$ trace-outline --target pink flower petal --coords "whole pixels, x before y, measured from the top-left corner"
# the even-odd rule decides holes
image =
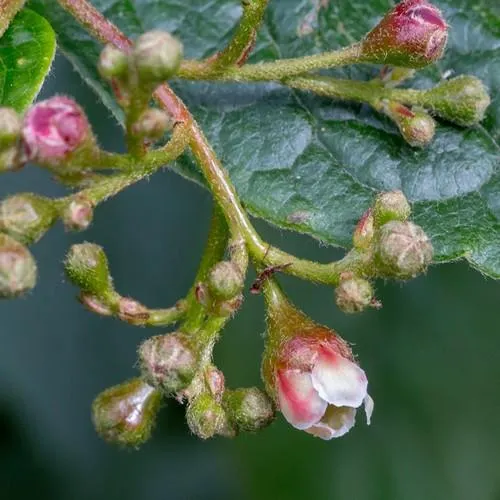
[[[360,407],[367,394],[367,388],[368,382],[364,371],[357,365],[353,362],[327,348],[322,348],[311,373],[312,377],[312,385],[318,392],[321,398],[338,407],[346,406],[354,408]]]
[[[346,407],[338,407],[331,405],[329,405],[321,421],[305,430],[309,433],[324,440],[328,440],[340,437],[346,434],[354,426],[356,411],[354,408]]]
[[[320,420],[324,414],[327,407],[327,402],[320,398],[317,392],[313,387],[310,374],[299,370],[279,370],[277,377],[277,384],[278,400],[281,411],[288,422],[296,428],[301,430],[306,429]]]

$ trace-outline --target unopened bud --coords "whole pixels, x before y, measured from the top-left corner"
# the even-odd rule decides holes
[[[226,423],[226,415],[221,405],[215,401],[211,395],[207,393],[203,393],[191,400],[186,412],[186,417],[189,428],[194,434],[203,439],[207,439],[212,437],[216,434],[221,432],[224,428]]]
[[[374,219],[372,209],[368,209],[363,215],[356,226],[353,235],[353,246],[357,249],[362,250],[366,250],[370,246],[373,239],[374,233]]]
[[[102,248],[98,245],[86,242],[81,244],[76,244],[71,247],[66,257],[65,264],[65,270],[68,277],[72,282],[84,292],[100,298],[108,296],[113,290],[112,281],[109,271],[107,258]]]
[[[240,293],[244,285],[244,278],[238,266],[233,261],[222,261],[215,265],[210,272],[207,282],[210,291],[216,299],[225,300],[231,299]]]
[[[191,382],[197,367],[197,362],[196,355],[191,346],[188,337],[184,334],[175,331],[174,333],[152,337],[141,344],[138,353],[142,374],[150,384],[161,389],[169,394],[177,393],[188,386]]]
[[[11,108],[2,108],[0,110],[0,148],[2,150],[15,144],[20,136],[22,127],[22,120],[16,111]]]
[[[255,387],[233,390],[229,390],[224,394],[223,403],[231,423],[238,431],[245,432],[255,432],[267,426],[274,420],[275,414],[273,403],[269,397],[262,391]]]
[[[167,32],[159,31],[150,31],[140,36],[137,40],[134,47],[132,55],[139,77],[144,81],[148,81],[152,83],[159,83],[170,78],[176,73],[180,66],[183,54],[183,48],[181,42]]]
[[[92,140],[92,136],[87,118],[82,108],[71,99],[63,96],[57,96],[35,104],[27,113],[24,120],[22,135],[26,157],[30,161],[36,161],[42,164],[55,165],[59,164]]]
[[[121,320],[134,325],[144,325],[149,318],[150,314],[149,310],[143,305],[134,299],[127,297],[121,297],[118,301],[118,316]]]
[[[362,311],[371,305],[374,297],[373,289],[369,281],[356,277],[352,277],[341,282],[335,291],[335,295],[336,303],[340,310],[346,313],[356,313]]]
[[[373,213],[376,226],[379,227],[392,220],[406,221],[411,213],[411,208],[406,197],[403,192],[399,190],[381,193],[377,196],[374,204]]]
[[[98,70],[102,77],[108,80],[115,78],[122,78],[128,73],[128,59],[126,54],[122,51],[114,46],[115,45],[107,44],[101,52],[98,64]]]
[[[92,221],[93,215],[93,205],[90,200],[79,196],[76,196],[67,204],[62,213],[62,218],[65,228],[70,231],[82,231],[88,228]]]
[[[23,294],[32,289],[36,285],[37,271],[36,262],[28,249],[16,240],[5,234],[0,234],[0,298],[13,298]]]
[[[223,372],[212,365],[206,368],[204,375],[206,384],[209,388],[210,392],[216,401],[220,402],[225,389],[225,378]]]
[[[394,277],[400,279],[408,279],[416,276],[421,273],[425,272],[432,260],[433,250],[431,242],[421,227],[411,222],[391,221],[380,227],[377,237],[376,254],[376,262],[380,275],[384,277]]]
[[[172,117],[165,112],[155,108],[151,108],[142,113],[138,120],[133,127],[133,132],[137,135],[153,140],[157,140],[163,137],[166,132],[172,129],[174,123]]]
[[[470,75],[462,75],[455,78],[444,81],[435,87],[426,91],[425,96],[426,96],[425,105],[437,115],[449,121],[465,127],[472,126],[483,120],[486,110],[490,104],[491,100],[487,90],[482,81],[475,77]]]
[[[413,68],[420,68],[434,62],[442,57],[446,43],[448,27],[439,10],[425,0],[403,0],[392,9],[365,37],[361,43],[361,57],[364,61]]]
[[[0,229],[19,241],[25,244],[30,244],[39,240],[53,224],[57,218],[58,214],[53,202],[47,198],[30,193],[24,193],[11,196],[7,198],[0,203]]]
[[[137,447],[149,439],[156,420],[161,401],[161,393],[140,379],[133,379],[122,384],[107,389],[97,396],[92,405],[92,419],[97,432],[104,440],[117,445]]]

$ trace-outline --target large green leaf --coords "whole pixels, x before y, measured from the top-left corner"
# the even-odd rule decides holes
[[[54,31],[49,23],[37,13],[26,9],[17,14],[8,29],[0,39],[0,105],[14,108],[20,112],[30,105],[38,93],[43,82],[49,70],[55,53],[56,43]]]
[[[425,87],[437,82],[445,71],[475,74],[484,80],[491,90],[492,104],[482,126],[466,130],[444,123],[439,126],[434,143],[424,150],[415,150],[405,144],[392,124],[363,105],[337,102],[270,84],[218,84],[174,82],[175,87],[200,122],[229,172],[245,205],[252,213],[276,224],[310,234],[328,243],[349,246],[353,226],[378,191],[401,188],[414,204],[414,216],[432,238],[439,262],[465,257],[477,268],[492,277],[500,278],[500,23],[495,0],[435,0],[445,13],[451,27],[449,46],[444,58],[439,64],[420,73],[413,85]],[[272,0],[252,61],[299,56],[345,45],[361,37],[393,3],[386,0],[373,0],[354,4],[349,0],[324,1],[316,0]],[[156,27],[176,33],[183,40],[188,57],[204,57],[225,44],[240,16],[241,8],[237,0],[161,0],[94,0],[94,4],[130,36]],[[105,86],[94,69],[100,47],[59,8],[54,0],[32,0],[32,6],[50,20],[59,35],[59,44],[87,81],[95,88],[106,104],[120,116]],[[373,67],[359,66],[332,72],[337,75],[365,79],[372,77],[377,70]],[[196,172],[186,158],[182,166],[185,172]]]

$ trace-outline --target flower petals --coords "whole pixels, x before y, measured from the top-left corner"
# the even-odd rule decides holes
[[[321,421],[305,430],[309,433],[324,440],[328,440],[340,437],[346,434],[354,426],[355,422],[356,409],[349,407],[337,407],[333,405],[329,405]]]

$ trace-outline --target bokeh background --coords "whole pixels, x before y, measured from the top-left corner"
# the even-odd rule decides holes
[[[359,418],[357,426],[344,438],[326,443],[289,427],[280,416],[272,426],[256,435],[243,435],[233,440],[218,438],[204,442],[190,435],[184,422],[183,409],[172,400],[162,411],[153,439],[138,451],[123,451],[104,444],[95,434],[89,417],[91,401],[99,391],[135,375],[135,346],[152,332],[88,313],[75,301],[76,291],[64,278],[61,262],[70,244],[86,240],[105,246],[118,290],[153,307],[168,306],[189,289],[207,233],[211,201],[205,190],[167,171],[133,187],[97,209],[94,225],[84,234],[67,234],[59,225],[33,248],[40,270],[39,284],[27,298],[0,303],[0,499],[103,500],[161,499],[178,500],[275,499],[394,500],[500,500],[500,284],[486,279],[463,263],[433,267],[427,275],[404,285],[380,282],[377,290],[385,308],[349,317],[335,309],[332,290],[285,277],[281,280],[296,303],[318,321],[338,329],[354,346],[368,377],[376,406],[371,428]],[[216,350],[216,359],[231,386],[258,385],[264,327],[263,298],[249,295],[240,314],[230,324]],[[114,150],[122,148],[122,133],[109,114],[60,56],[39,98],[62,92],[75,96],[84,106],[103,145]],[[340,254],[338,250],[321,246],[313,239],[273,228],[258,220],[257,225],[265,238],[301,256],[326,261]],[[2,175],[0,196],[27,190],[54,196],[63,194],[44,171],[30,167],[19,173]]]

